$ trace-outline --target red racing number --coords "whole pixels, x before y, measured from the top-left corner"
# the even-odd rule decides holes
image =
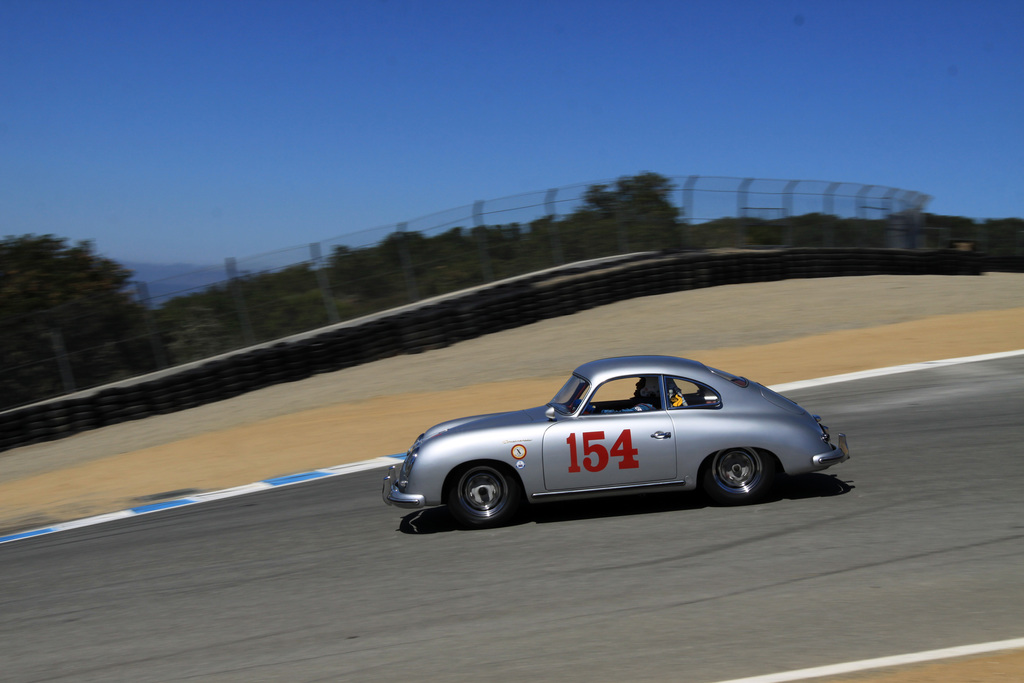
[[[610,451],[602,444],[594,441],[604,441],[605,435],[603,431],[589,432],[582,433],[583,460],[582,465],[589,472],[598,472],[603,470],[607,467],[610,457],[621,458],[617,469],[633,469],[638,468],[639,464],[635,457],[639,451],[632,446],[631,431],[627,429],[621,432]],[[570,450],[570,463],[568,473],[581,473],[577,442],[577,435],[573,433],[567,437],[566,442]]]

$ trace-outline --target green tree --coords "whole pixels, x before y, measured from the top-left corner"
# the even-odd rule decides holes
[[[969,218],[925,213],[923,243],[927,248],[948,248],[953,241],[973,241],[976,249],[997,256],[1015,256],[1024,245],[1024,220],[1016,218],[988,219],[980,223]]]
[[[86,240],[69,247],[66,239],[50,235],[24,235],[19,237],[7,236],[0,243],[0,319],[46,310],[92,294],[123,301],[128,300],[120,291],[132,276],[131,272],[116,262],[93,253],[93,245]]]
[[[622,176],[613,185],[599,184],[590,186],[585,192],[582,205],[561,223],[566,258],[570,261],[632,251],[656,250],[680,246],[681,240],[679,219],[681,211],[669,201],[674,187],[670,179],[654,172],[645,172],[634,176]]]
[[[247,342],[247,332],[243,330],[240,306],[244,309],[253,342],[258,343],[328,325],[329,319],[314,267],[307,263],[300,263],[274,271],[244,274],[231,282],[225,282],[200,291],[168,300],[156,313],[159,327],[170,351],[174,363],[188,362],[244,346]],[[351,306],[346,302],[335,299],[335,307],[343,318],[351,317]]]
[[[83,241],[70,246],[66,239],[50,235],[5,236],[0,245],[0,406],[18,405],[61,393],[65,390],[95,385],[152,369],[155,364],[145,331],[144,311],[124,289],[132,273],[116,262],[95,254],[91,242]]]
[[[1002,219],[988,219],[978,228],[976,233],[980,242],[979,248],[992,255],[1005,256],[1021,255],[1024,251],[1024,219],[1018,218],[1006,218]]]

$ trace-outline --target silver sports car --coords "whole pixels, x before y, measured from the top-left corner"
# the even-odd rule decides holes
[[[799,405],[755,382],[686,359],[657,356],[632,356],[593,361],[578,367],[549,404],[527,410],[462,418],[438,424],[417,437],[400,468],[391,467],[383,483],[384,502],[407,509],[446,504],[456,520],[469,527],[497,526],[510,520],[523,500],[533,503],[575,497],[592,497],[670,489],[689,490],[701,487],[721,505],[757,502],[769,492],[777,472],[795,474],[821,470],[850,458],[845,434],[838,434],[834,445],[828,429]]]

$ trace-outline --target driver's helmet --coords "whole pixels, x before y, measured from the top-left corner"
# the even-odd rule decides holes
[[[659,393],[658,381],[656,377],[641,377],[636,384],[636,389],[635,396],[644,398],[657,397]]]

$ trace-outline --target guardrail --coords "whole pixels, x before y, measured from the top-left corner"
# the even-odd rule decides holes
[[[263,346],[253,347],[195,364],[0,413],[0,451],[49,440],[124,422],[196,407],[283,382],[294,381],[401,354],[418,353],[522,325],[636,297],[722,285],[802,278],[896,274],[978,275],[985,261],[978,253],[953,250],[841,249],[775,249],[722,252],[665,251],[644,253],[560,267],[352,321]]]

